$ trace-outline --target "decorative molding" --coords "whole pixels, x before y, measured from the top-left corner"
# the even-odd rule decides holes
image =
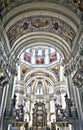
[[[68,41],[70,45],[70,43],[74,38],[76,34],[75,33],[73,29],[68,24],[57,18],[49,17],[51,18],[44,16],[36,16],[36,18],[34,17],[28,17],[20,20],[10,27],[7,33],[10,43],[11,48],[13,44],[16,40],[17,39],[22,35],[27,33],[38,31],[44,31],[58,34],[62,37],[67,41]]]
[[[12,1],[6,1],[6,4],[3,0],[3,3],[1,0],[0,5],[0,10],[1,10],[3,15],[7,12],[11,11],[11,9],[20,5],[27,4],[28,3],[32,3],[37,2],[35,3],[40,2],[45,2],[50,3],[51,2],[52,3],[59,4],[66,7],[67,8],[71,9],[72,11],[78,15],[78,17],[81,17],[80,9],[82,12],[83,8],[82,7],[83,3],[82,2],[78,3],[80,2],[76,2],[76,5],[75,2],[67,0],[62,1],[64,0],[50,0],[52,1],[48,0],[13,0],[15,1],[10,2]]]
[[[73,85],[77,87],[78,88],[82,88],[83,84],[83,38],[80,43],[80,46],[79,47],[76,55],[75,58],[72,59],[70,66],[70,72],[72,77],[73,83]],[[67,72],[68,72],[68,71],[67,70]],[[67,73],[66,72],[66,74],[67,74]]]

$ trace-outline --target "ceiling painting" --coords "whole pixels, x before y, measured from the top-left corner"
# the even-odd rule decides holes
[[[59,64],[60,63],[62,59],[60,53],[55,49],[51,47],[47,46],[38,46],[34,47],[35,46],[32,47],[27,49],[23,52],[22,53],[20,57],[20,59],[22,62],[23,63],[29,66],[34,67],[44,67],[42,66],[46,67],[50,66],[54,64]]]
[[[59,66],[54,66],[52,69],[52,70],[57,76],[59,73]]]
[[[50,25],[50,21],[46,18],[33,18],[31,21],[33,26],[37,28],[45,28],[49,26]]]
[[[66,40],[68,41],[68,40],[72,41],[73,40],[75,36],[75,34],[74,30],[71,28],[72,27],[63,21],[59,19],[51,17],[49,18],[45,16],[41,16],[40,18],[40,16],[36,16],[36,18],[31,17],[30,19],[29,17],[27,18],[22,19],[10,27],[8,31],[7,32],[7,33],[10,43],[11,48],[13,44],[16,40],[17,39],[23,35],[27,33],[29,33],[33,31],[33,32],[38,31],[44,31],[48,32],[55,33],[61,36]]]
[[[18,0],[0,0],[0,10],[1,10],[6,7],[10,5],[13,5],[14,6],[13,2],[14,3],[18,3],[16,5],[25,3],[25,4],[29,2],[33,2],[30,0],[23,0],[25,1],[21,0],[20,1]],[[67,0],[63,2],[70,4],[71,4],[75,7],[79,7],[78,8],[83,10],[83,5],[82,7],[83,3],[82,0],[68,0],[67,2]],[[58,0],[52,0],[53,3],[61,3],[62,1],[63,0],[56,1]],[[40,2],[38,0],[36,1],[35,2]],[[34,2],[34,0],[32,1]],[[81,9],[80,7],[81,5]],[[44,1],[45,1],[46,0],[44,0]],[[42,2],[42,1],[41,0],[41,2]]]
[[[22,73],[23,75],[27,72],[28,68],[27,67],[23,67],[22,69]]]

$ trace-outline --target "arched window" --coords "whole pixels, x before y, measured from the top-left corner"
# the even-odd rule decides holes
[[[52,94],[53,92],[53,87],[51,86],[49,86],[49,94]]]
[[[42,86],[39,86],[37,89],[37,93],[38,95],[42,95],[43,94],[43,90]]]

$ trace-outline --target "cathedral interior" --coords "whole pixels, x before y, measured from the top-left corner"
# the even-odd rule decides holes
[[[0,0],[0,130],[83,130],[83,0]]]

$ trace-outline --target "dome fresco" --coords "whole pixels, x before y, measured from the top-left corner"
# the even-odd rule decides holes
[[[83,103],[82,96],[83,98],[83,84],[82,80],[83,64],[83,56],[82,58],[83,47],[83,0],[0,0],[0,67],[1,71],[0,76],[0,107],[1,105],[0,114],[1,119],[0,122],[0,130],[18,130],[54,130],[83,130],[83,113],[82,109]]]
[[[29,48],[24,51],[21,55],[20,58],[22,62],[30,66],[41,67],[47,67],[52,65],[57,64],[61,62],[61,56],[55,49],[51,47],[52,48],[45,46],[37,46],[35,47]]]

